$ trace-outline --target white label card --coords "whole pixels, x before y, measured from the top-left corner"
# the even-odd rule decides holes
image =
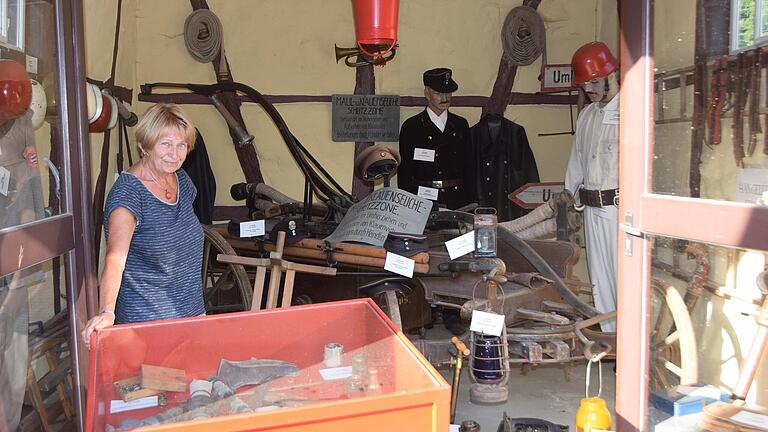
[[[10,180],[10,171],[4,167],[0,167],[0,194],[6,196],[8,195],[8,191]]]
[[[120,400],[110,400],[110,413],[117,413],[125,411],[133,410],[158,406],[158,396],[155,395],[137,399],[127,402]]]
[[[422,148],[414,148],[414,155],[413,159],[419,161],[434,162],[435,156],[435,150]]]
[[[265,233],[265,220],[258,220],[245,222],[240,223],[240,237],[248,237],[263,236]]]
[[[451,260],[455,259],[474,251],[475,249],[474,231],[470,231],[470,232],[445,242],[445,244]]]
[[[500,336],[505,323],[505,316],[498,314],[480,311],[475,310],[472,314],[472,317],[470,327],[470,331],[495,336]]]
[[[329,368],[324,369],[320,369],[319,372],[325,381],[341,379],[349,378],[352,374],[352,366],[345,366],[341,367]]]
[[[419,186],[417,195],[418,197],[436,201],[438,197],[439,190],[434,188]]]
[[[384,269],[411,279],[412,279],[415,265],[415,261],[412,259],[389,252],[387,251]]]
[[[604,114],[603,120],[603,124],[618,125],[619,123],[620,117],[619,113],[620,113],[618,110],[614,111],[610,110],[612,111],[605,111]]]
[[[730,420],[742,424],[754,427],[761,428],[768,428],[768,416],[750,412],[742,411],[737,413],[730,417]]]

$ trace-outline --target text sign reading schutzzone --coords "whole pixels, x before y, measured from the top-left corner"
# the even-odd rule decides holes
[[[332,140],[337,142],[354,141],[395,142],[399,141],[400,97],[396,95],[343,95],[337,94],[332,96]]]
[[[351,241],[367,243],[376,246],[383,246],[389,232],[399,232],[415,234],[421,234],[425,227],[433,202],[396,188],[384,187],[373,192],[349,209],[336,229],[331,235],[324,239],[330,243],[347,242]]]

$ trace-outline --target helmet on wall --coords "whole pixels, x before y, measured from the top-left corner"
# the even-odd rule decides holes
[[[108,96],[99,92],[96,98],[101,101],[98,105],[102,108],[99,109],[99,115],[94,120],[89,123],[89,132],[94,133],[98,133],[106,131],[111,117],[112,106],[109,101]]]
[[[46,94],[41,84],[34,80],[31,80],[32,94],[30,106],[30,110],[32,110],[32,125],[35,130],[42,126],[45,117],[47,108],[47,101]]]
[[[30,78],[27,74],[23,66],[12,60],[4,59],[0,59],[0,121],[4,121],[10,119],[15,118],[25,113],[29,107],[32,97],[32,87]]]
[[[101,115],[103,107],[103,99],[101,91],[95,84],[90,83],[86,83],[86,99],[88,122],[90,124],[96,121]]]
[[[618,69],[619,64],[618,60],[614,57],[607,46],[601,42],[595,41],[584,45],[577,50],[572,57],[571,64],[573,71],[573,84],[578,85],[596,78],[606,77],[613,72]]]

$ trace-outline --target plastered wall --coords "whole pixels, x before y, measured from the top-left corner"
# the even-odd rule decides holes
[[[255,88],[264,94],[323,95],[354,92],[355,70],[334,62],[333,45],[352,46],[354,42],[351,2],[346,0],[317,1],[311,0],[269,0],[256,3],[237,0],[208,2],[223,24],[225,50],[235,79]],[[484,1],[433,0],[401,3],[399,21],[399,49],[395,60],[382,68],[375,68],[377,93],[422,96],[421,72],[439,66],[451,67],[460,86],[456,95],[489,95],[495,79],[501,54],[500,30],[506,13],[521,1]],[[136,45],[135,50],[136,84],[157,81],[213,83],[214,77],[211,65],[198,63],[185,51],[182,34],[183,22],[192,9],[186,0],[140,1],[136,2]],[[351,187],[353,144],[332,142],[330,138],[330,104],[323,103],[279,104],[278,109],[293,132],[343,186]],[[570,126],[567,107],[512,106],[506,112],[507,117],[525,126],[532,144],[543,180],[562,180],[570,144],[570,136],[538,138],[537,133],[566,131]],[[543,1],[539,8],[546,24],[549,44],[547,54],[550,62],[568,62],[573,49],[595,37],[597,2]],[[301,197],[303,184],[300,174],[271,121],[259,106],[248,104],[242,108],[248,130],[256,136],[256,145],[266,182],[296,198]],[[217,204],[230,204],[229,185],[243,180],[224,122],[212,106],[187,106],[211,149],[211,161],[218,185]],[[519,69],[514,91],[532,92],[538,88],[539,61]],[[480,108],[455,108],[453,112],[465,116],[472,125],[479,119]],[[421,109],[403,107],[400,114],[403,120]],[[142,112],[148,105],[142,103],[136,108]]]

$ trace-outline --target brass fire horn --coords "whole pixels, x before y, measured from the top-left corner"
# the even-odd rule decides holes
[[[365,66],[370,64],[381,65],[391,60],[395,57],[396,50],[399,45],[397,43],[389,52],[382,56],[376,56],[366,61],[367,57],[359,47],[344,48],[334,45],[336,61],[338,63],[341,58],[345,58],[345,64],[350,67],[356,67]],[[372,44],[370,45],[366,45],[366,49],[370,52],[374,53],[381,52],[386,52],[391,46],[387,44]],[[352,61],[351,57],[358,57],[357,61]]]

